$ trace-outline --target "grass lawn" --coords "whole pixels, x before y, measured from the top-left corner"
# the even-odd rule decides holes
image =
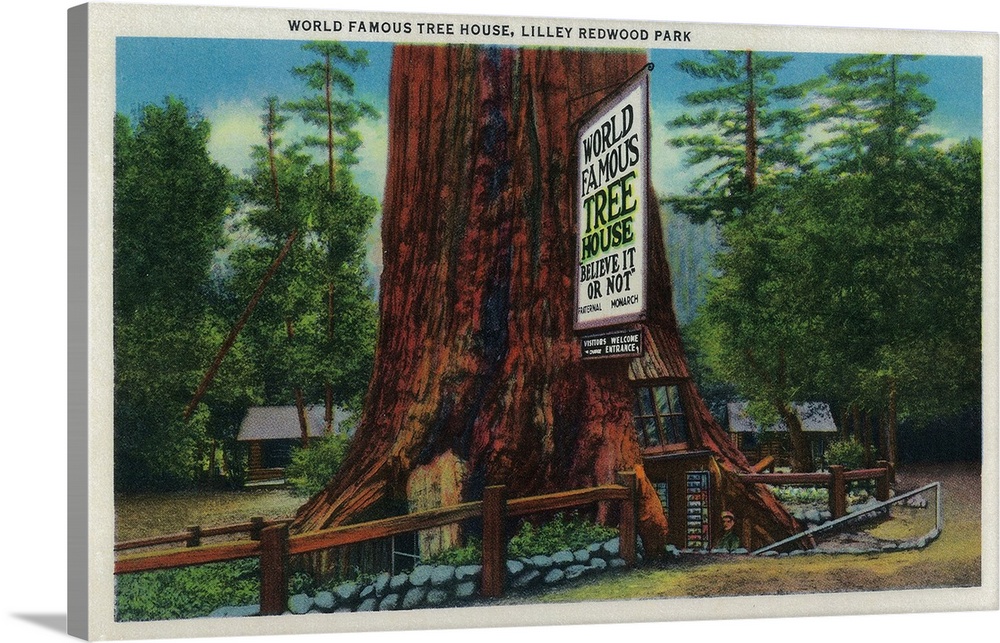
[[[507,595],[502,603],[564,602],[645,598],[726,596],[979,586],[981,577],[981,502],[979,466],[975,464],[901,468],[896,487],[905,491],[936,480],[943,483],[945,525],[940,538],[924,549],[868,555],[821,554],[782,558],[739,556],[684,556],[679,562],[652,564],[633,571],[586,581],[552,591],[521,596]],[[256,489],[239,491],[127,495],[116,498],[116,540],[123,540],[183,531],[189,525],[211,526],[244,522],[254,515],[270,519],[291,517],[304,500],[282,489]],[[927,530],[926,517],[915,511],[913,516],[885,523],[871,531],[874,535],[886,538],[914,535],[913,529]]]
[[[205,527],[244,523],[257,515],[268,520],[292,517],[297,509],[307,498],[293,496],[286,488],[254,488],[234,491],[197,491],[162,493],[120,494],[115,497],[115,540],[120,541],[181,532],[189,526],[198,525]]]

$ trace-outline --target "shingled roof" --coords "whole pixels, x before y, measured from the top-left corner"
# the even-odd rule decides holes
[[[819,402],[808,402],[792,404],[793,409],[798,415],[802,422],[803,430],[807,432],[836,432],[837,428],[828,404]],[[729,431],[733,433],[757,433],[763,430],[779,432],[787,432],[787,425],[782,421],[768,427],[761,427],[748,416],[746,412],[747,402],[729,402],[727,406]]]
[[[241,441],[287,439],[297,439],[302,436],[296,406],[275,406],[273,407],[250,407],[241,423],[237,439]],[[325,426],[325,407],[321,405],[312,405],[305,407],[309,438],[323,437]],[[347,418],[347,413],[341,409],[334,409],[334,432],[340,430],[342,422]]]

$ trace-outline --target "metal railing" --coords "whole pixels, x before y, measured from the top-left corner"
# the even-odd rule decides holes
[[[772,551],[806,537],[810,537],[823,532],[832,530],[852,521],[856,521],[869,514],[881,511],[892,505],[903,501],[932,489],[936,490],[936,504],[935,527],[932,533],[941,533],[944,524],[942,487],[940,482],[934,482],[914,490],[900,494],[889,499],[866,505],[854,512],[815,526],[804,531],[751,552],[751,555],[759,555],[768,551]]]

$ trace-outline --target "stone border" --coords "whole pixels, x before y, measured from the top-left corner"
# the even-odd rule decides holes
[[[368,584],[347,582],[313,596],[299,594],[289,597],[287,614],[389,611],[451,606],[478,599],[482,565],[419,565],[409,572],[392,575],[385,571]],[[509,590],[521,591],[536,587],[552,586],[567,581],[608,571],[624,569],[628,564],[620,556],[620,539],[616,537],[603,543],[595,543],[576,551],[563,550],[550,555],[506,560],[507,586]],[[259,614],[259,605],[221,607],[210,614],[208,618],[254,616]]]

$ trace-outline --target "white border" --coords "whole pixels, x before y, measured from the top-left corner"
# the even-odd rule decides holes
[[[996,31],[997,17],[978,2],[910,3],[881,7],[869,2],[850,0],[819,6],[814,3],[750,3],[725,0],[668,7],[588,3],[519,2],[508,0],[496,12],[524,15],[583,15],[602,18],[624,17],[767,23],[780,22],[933,29],[967,29]],[[39,479],[39,463],[29,461],[14,469],[10,482],[31,481],[33,485],[15,487],[24,498],[9,498],[8,516],[34,516],[31,522],[42,529],[38,537],[25,542],[24,533],[8,551],[27,551],[25,556],[11,556],[13,567],[7,604],[15,617],[14,630],[26,632],[19,640],[38,640],[59,618],[58,584],[59,538],[46,537],[48,531],[58,533],[58,510],[64,484],[49,486]],[[28,284],[23,283],[24,266],[37,265],[37,246],[34,253],[13,252],[8,274],[16,275],[8,292],[12,300],[36,303],[42,312],[36,328],[24,328],[25,318],[11,311],[3,336],[16,339],[10,357],[21,380],[8,386],[19,406],[32,412],[15,411],[15,425],[27,426],[37,422],[39,409],[51,408],[51,401],[62,397],[41,383],[48,382],[66,354],[57,339],[60,321],[66,318],[51,290],[58,291],[66,273],[55,258],[54,268],[40,267]],[[805,632],[814,640],[838,640],[847,633],[867,640],[890,628],[895,635],[926,640],[926,634],[944,636],[957,630],[977,632],[976,624],[996,630],[996,613],[949,615],[912,614],[904,617],[881,617],[875,621],[859,617],[840,617],[834,623],[793,619],[767,625],[768,631]],[[991,377],[987,377],[987,430],[997,426],[996,395],[996,281],[997,231],[995,218],[986,221],[984,302],[988,302],[984,355]],[[567,629],[563,634],[585,639],[643,635],[686,632],[689,636],[742,635],[760,631],[758,624],[746,623],[712,627],[706,634],[697,626],[674,623],[655,626],[625,625]],[[9,146],[20,151],[15,164],[38,170],[65,138],[61,128],[57,96],[55,108],[43,105],[44,91],[35,112],[50,116],[51,145],[41,145],[36,130],[14,132],[15,142],[23,135],[23,145]],[[36,11],[36,3],[30,9],[16,8],[10,24],[15,25],[13,43],[23,39],[22,50],[46,61],[44,49],[60,50],[50,39],[38,37],[64,21],[65,15],[46,7],[40,20],[19,21],[26,11]],[[985,70],[988,101],[983,108],[988,117],[983,133],[987,165],[985,211],[996,213],[996,89],[997,73],[995,56]],[[60,211],[59,192],[49,179],[31,178],[25,187],[32,198],[16,197],[14,212],[38,212],[38,202],[49,203],[51,212]],[[984,524],[984,542],[996,543],[996,447],[994,434],[984,466],[984,509],[992,514],[993,524]],[[25,76],[34,90],[59,81],[52,70],[60,68],[65,60],[49,52],[49,64],[23,64],[15,58],[14,87]],[[742,27],[744,34],[770,35],[771,48],[806,51],[808,47],[785,44],[804,33],[800,28],[767,29]],[[23,454],[38,446],[36,433],[12,436],[11,446]],[[429,11],[467,12],[467,2],[429,2],[420,5]],[[11,221],[15,238],[38,240],[37,219],[29,218],[32,228],[21,228],[19,221]],[[853,48],[858,47],[858,39],[866,39],[879,49],[886,49],[880,32],[852,33]],[[364,4],[370,10],[400,10],[404,3],[370,0]],[[408,640],[440,640],[449,636],[447,632],[407,634]],[[984,551],[984,573],[996,573],[996,550]],[[328,3],[305,0],[293,2],[295,6],[326,8]],[[929,605],[913,604],[902,611],[941,608],[932,599]],[[820,30],[817,41],[837,40],[836,33]],[[928,53],[963,53],[955,50],[941,51],[937,42],[927,46]],[[60,229],[45,231],[54,236],[53,245],[59,246]],[[50,563],[50,574],[38,573],[42,561]],[[365,640],[389,640],[390,635],[367,635]],[[818,46],[818,50],[835,51],[836,42]],[[764,615],[754,604],[749,606],[753,616]],[[933,33],[914,34],[925,39],[937,39]],[[59,460],[60,447],[53,446],[55,461]],[[552,632],[533,630],[540,636],[551,636]],[[504,639],[519,633],[507,630]],[[174,4],[194,4],[183,0],[175,0]],[[220,0],[213,4],[239,4]],[[490,632],[475,634],[489,638]],[[945,44],[955,39],[943,37]],[[25,162],[25,156],[38,162]]]

